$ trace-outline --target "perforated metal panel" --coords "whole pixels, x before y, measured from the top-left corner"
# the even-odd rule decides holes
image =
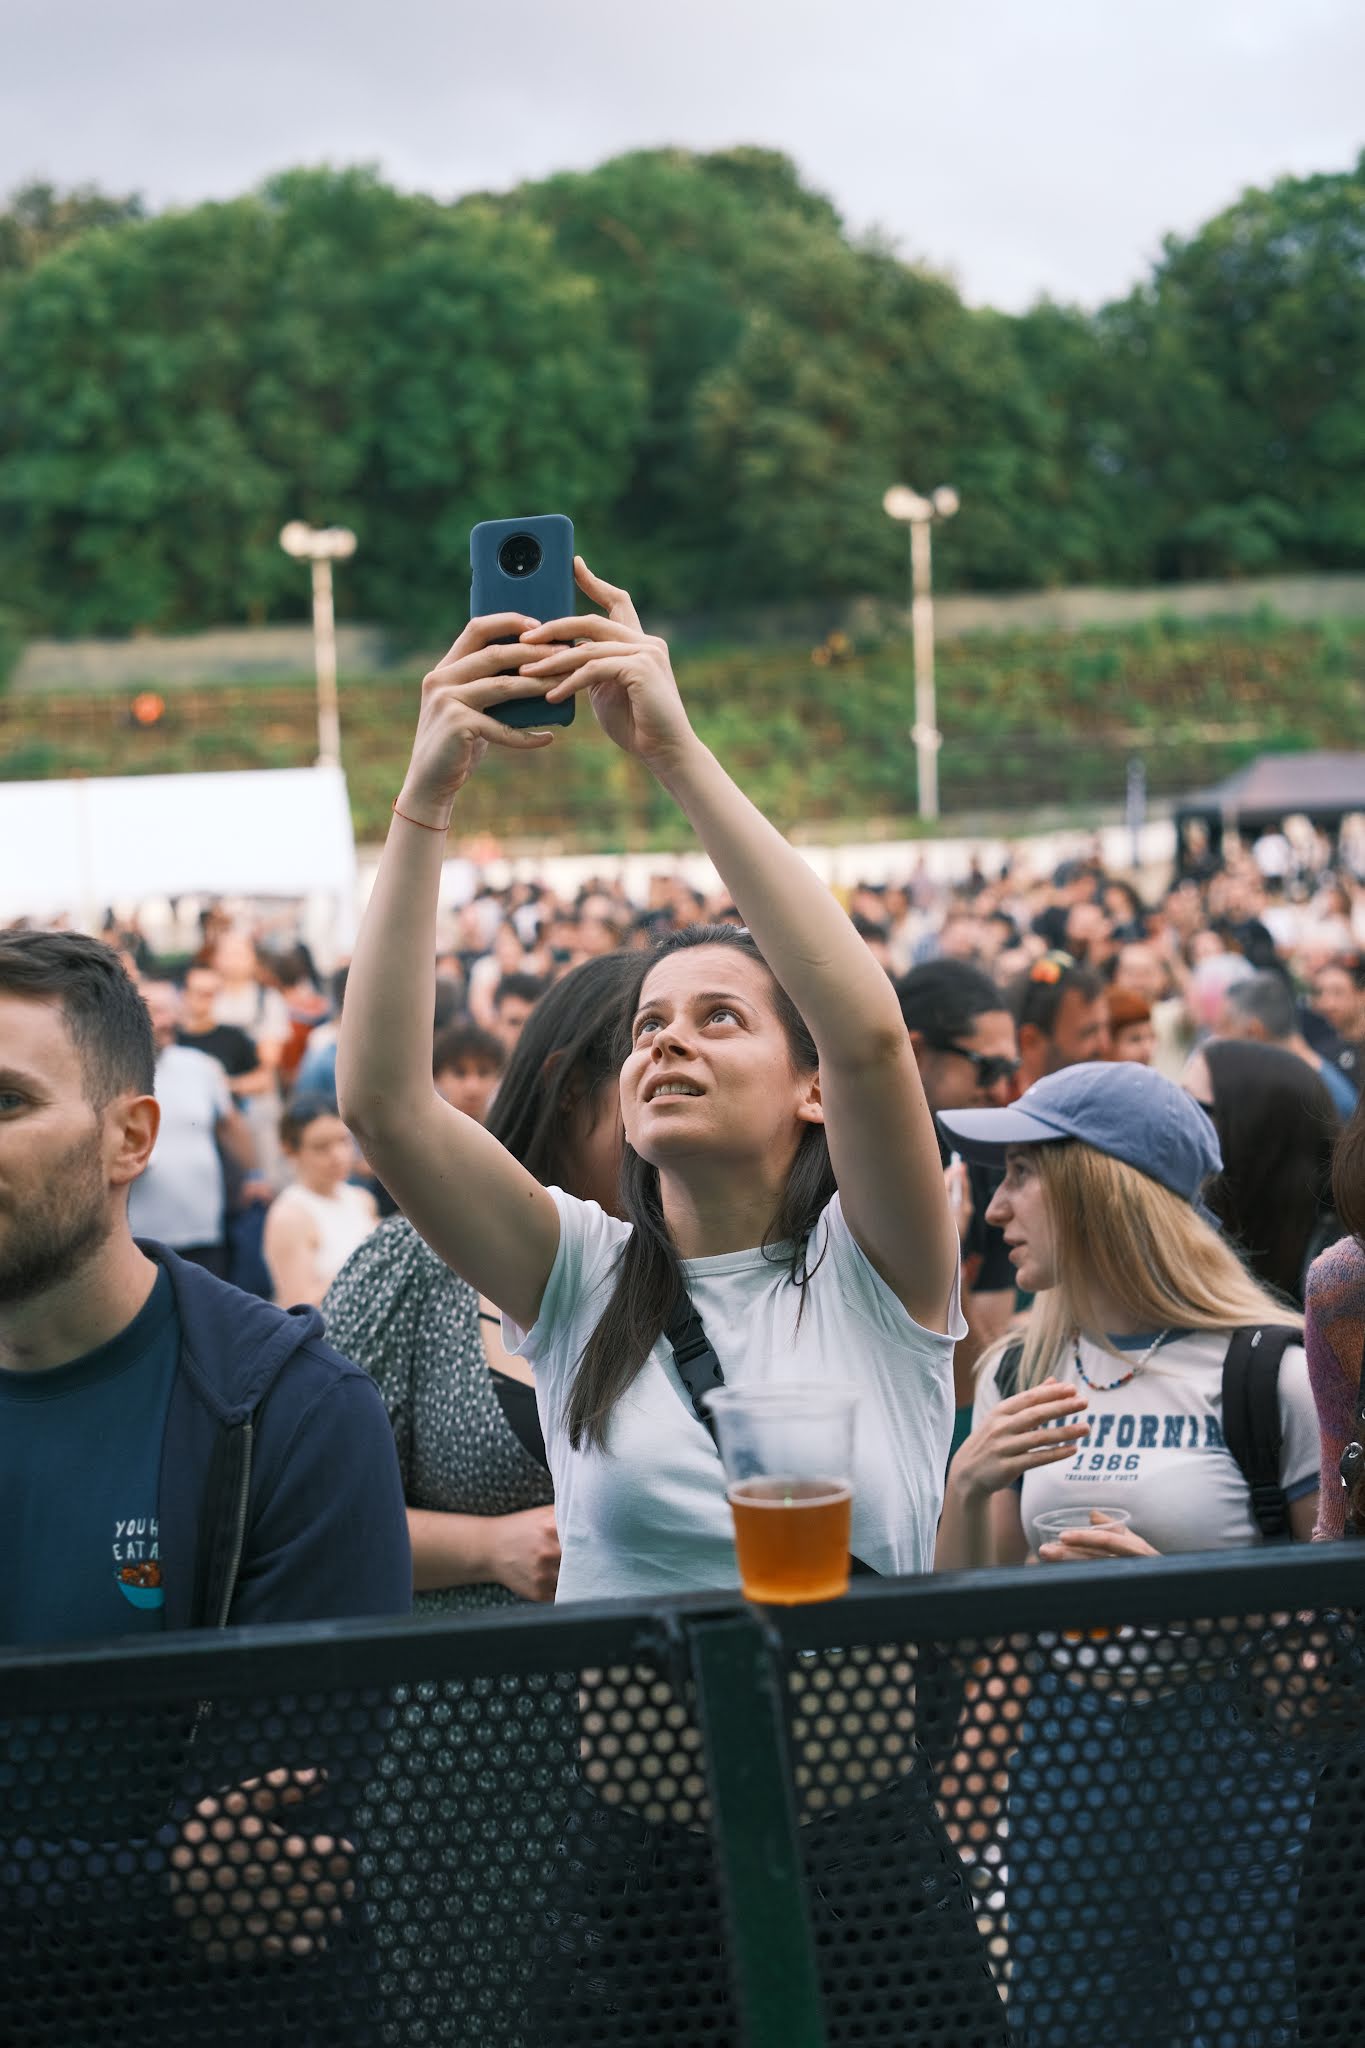
[[[2,2047],[483,2048],[843,2047],[848,2044],[1110,2048],[1310,2048],[1365,2039],[1365,1665],[1357,1612],[1365,1561],[1342,1548],[869,1586],[827,1607],[760,1615],[709,1603],[188,1638],[57,1657],[0,1657],[0,1899]]]

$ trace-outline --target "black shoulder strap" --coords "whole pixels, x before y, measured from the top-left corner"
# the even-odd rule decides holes
[[[1008,1347],[1002,1356],[995,1372],[996,1384],[1002,1400],[1009,1398],[1018,1391],[1019,1374],[1025,1346],[1020,1342],[1015,1342]]]
[[[718,1442],[715,1421],[703,1403],[702,1396],[725,1385],[723,1368],[690,1297],[684,1292],[678,1299],[664,1330],[664,1336],[672,1349],[675,1366],[695,1412],[714,1442]],[[850,1568],[855,1575],[878,1575],[875,1569],[855,1556],[850,1556]]]
[[[1235,1331],[1225,1356],[1222,1377],[1223,1431],[1226,1444],[1247,1481],[1255,1523],[1267,1541],[1284,1540],[1289,1533],[1287,1500],[1280,1483],[1282,1436],[1278,1391],[1279,1369],[1285,1349],[1302,1341],[1302,1333],[1292,1327],[1246,1326]]]
[[[716,1429],[714,1419],[703,1405],[702,1396],[725,1385],[723,1369],[690,1297],[684,1292],[678,1299],[663,1332],[672,1350],[676,1368],[696,1414],[715,1441]]]

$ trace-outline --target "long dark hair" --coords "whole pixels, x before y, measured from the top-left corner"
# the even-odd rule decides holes
[[[612,1409],[638,1375],[686,1288],[682,1264],[665,1219],[658,1168],[642,1159],[627,1142],[623,1148],[621,1208],[632,1229],[618,1261],[613,1294],[588,1340],[574,1376],[566,1417],[571,1445],[604,1448]],[[811,1233],[836,1189],[823,1125],[805,1124],[783,1194],[765,1233],[763,1250],[781,1245],[792,1283],[803,1289],[810,1275],[805,1258]],[[683,928],[641,958],[641,985],[651,967],[675,952],[720,945],[742,953],[771,973],[748,932],[731,925],[700,925]],[[774,1007],[797,1073],[814,1073],[819,1065],[816,1045],[798,1011],[775,977],[771,977]],[[622,1017],[616,1064],[619,1069],[630,1049],[633,1009]]]
[[[615,952],[592,958],[568,972],[542,995],[526,1019],[486,1117],[486,1128],[541,1184],[567,1186],[574,1178],[568,1149],[571,1111],[619,1073],[622,1019],[632,1016],[648,960],[637,953]]]
[[[1331,1213],[1331,1165],[1339,1118],[1323,1083],[1304,1059],[1284,1049],[1248,1041],[1214,1041],[1203,1048],[1213,1087],[1213,1116],[1224,1160],[1223,1172],[1209,1187],[1205,1198],[1228,1232],[1237,1239],[1256,1277],[1302,1308],[1307,1261],[1321,1243],[1322,1226]]]
[[[1332,1183],[1336,1213],[1347,1230],[1365,1248],[1365,1095],[1361,1095],[1342,1132],[1334,1153]]]

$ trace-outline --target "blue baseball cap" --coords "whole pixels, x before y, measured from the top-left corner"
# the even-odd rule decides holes
[[[1208,1113],[1175,1083],[1136,1062],[1085,1062],[1040,1078],[1010,1107],[943,1111],[937,1118],[965,1158],[1001,1165],[1007,1147],[1075,1140],[1139,1170],[1188,1202],[1206,1222],[1217,1222],[1200,1197],[1205,1181],[1220,1172],[1223,1164],[1217,1136]]]

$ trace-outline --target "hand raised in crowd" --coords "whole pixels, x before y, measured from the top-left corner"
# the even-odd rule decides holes
[[[522,633],[523,644],[545,650],[521,672],[526,678],[545,683],[547,703],[559,703],[586,689],[594,714],[605,733],[616,745],[654,769],[695,738],[679,693],[665,641],[645,633],[629,594],[595,576],[580,557],[575,557],[575,578],[583,594],[604,607],[608,616],[583,615],[531,626]]]
[[[524,614],[504,613],[471,620],[441,662],[424,678],[417,731],[399,805],[411,819],[445,828],[455,795],[482,760],[490,744],[530,751],[551,744],[553,733],[514,728],[489,715],[494,707],[514,699],[544,694],[547,684],[522,675],[528,649],[513,637],[535,623]]]
[[[1013,1485],[1029,1471],[1072,1457],[1090,1427],[1086,1421],[1069,1422],[1064,1419],[1086,1409],[1088,1402],[1074,1387],[1050,1378],[1003,1400],[968,1437],[957,1453],[952,1469],[955,1485],[968,1495],[985,1496]]]
[[[552,1505],[492,1518],[488,1534],[490,1577],[524,1599],[549,1603],[555,1599],[561,1560],[561,1549]]]
[[[1091,1509],[1090,1526],[1063,1530],[1058,1537],[1039,1546],[1038,1558],[1046,1562],[1068,1562],[1137,1556],[1156,1556],[1161,1554],[1127,1525],[1110,1520],[1100,1508]]]
[[[343,1905],[353,1897],[354,1845],[339,1837],[307,1833],[286,1823],[283,1812],[308,1800],[320,1782],[317,1770],[277,1769],[223,1794],[202,1799],[181,1827],[179,1843],[170,1852],[172,1911],[213,1962],[270,1957],[309,1958],[326,1949],[328,1931],[341,1923]]]

